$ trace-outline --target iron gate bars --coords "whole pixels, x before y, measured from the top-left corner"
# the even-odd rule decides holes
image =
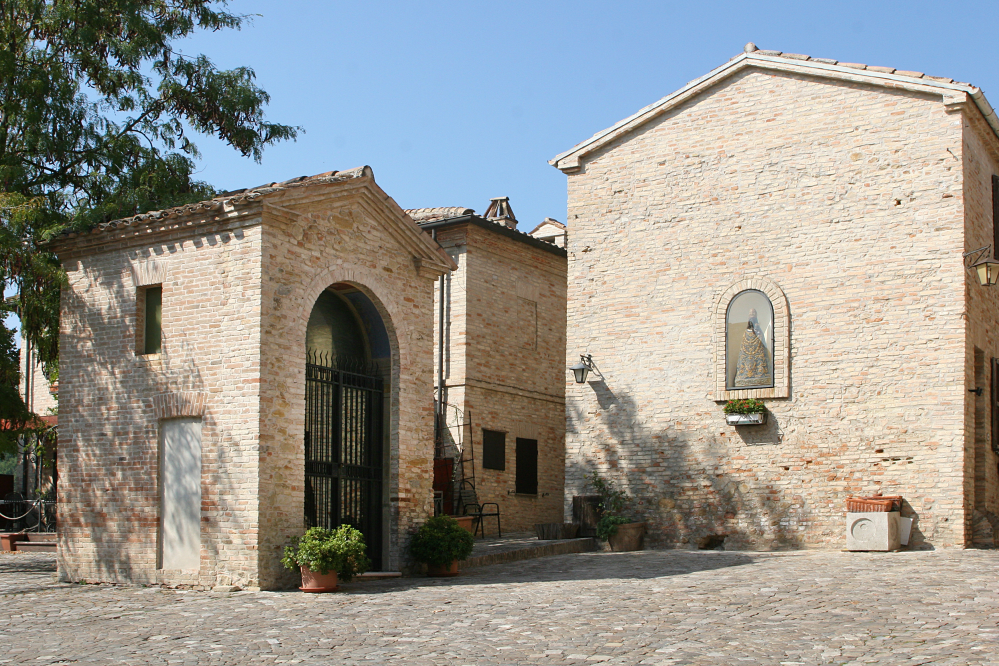
[[[310,354],[306,364],[305,473],[305,522],[307,527],[318,526],[331,529],[343,524],[352,525],[363,533],[373,570],[380,570],[382,539],[382,424],[383,380],[379,377],[357,371],[366,369],[363,363],[325,355]]]

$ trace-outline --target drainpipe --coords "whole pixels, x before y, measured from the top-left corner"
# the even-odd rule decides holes
[[[435,419],[435,458],[444,453],[437,450],[443,446],[443,416],[444,412],[443,377],[444,345],[444,316],[445,282],[443,273],[439,280],[439,295],[440,301],[438,313],[438,365],[437,388]],[[437,230],[433,229],[431,234],[436,243],[437,235]]]

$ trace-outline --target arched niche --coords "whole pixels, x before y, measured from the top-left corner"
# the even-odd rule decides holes
[[[727,288],[717,299],[714,314],[714,399],[718,401],[751,398],[789,398],[790,374],[789,309],[786,297],[777,284],[766,277],[746,277]]]
[[[391,492],[393,431],[398,395],[393,378],[395,367],[388,323],[383,317],[383,310],[364,289],[355,284],[338,282],[319,292],[306,324],[305,429],[303,441],[305,457],[304,502],[305,527],[319,526],[331,529],[341,524],[351,524],[363,532],[374,570],[382,569],[390,559],[393,525],[389,499]]]

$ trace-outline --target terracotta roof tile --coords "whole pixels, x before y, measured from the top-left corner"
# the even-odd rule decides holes
[[[64,232],[59,238],[71,238],[89,234],[96,234],[121,228],[184,215],[222,209],[226,206],[251,201],[275,192],[314,184],[339,182],[372,174],[370,167],[364,166],[345,171],[332,171],[312,176],[303,176],[280,182],[269,183],[255,187],[225,192],[209,200],[188,204],[114,220],[100,224],[88,231],[79,232],[75,231]]]
[[[422,223],[474,214],[474,210],[470,208],[460,207],[435,207],[431,208],[405,209],[405,211],[416,223]]]

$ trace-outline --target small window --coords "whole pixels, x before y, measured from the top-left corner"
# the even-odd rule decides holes
[[[538,441],[533,439],[516,438],[516,494],[537,494],[538,480]]]
[[[752,289],[740,292],[730,302],[726,316],[726,389],[731,390],[770,388],[774,386],[774,320],[773,307],[768,297],[759,290]]]
[[[138,304],[141,323],[142,339],[139,346],[141,354],[161,354],[162,340],[162,285],[155,285],[140,289]]]
[[[504,471],[505,469],[505,433],[483,429],[483,468]]]

